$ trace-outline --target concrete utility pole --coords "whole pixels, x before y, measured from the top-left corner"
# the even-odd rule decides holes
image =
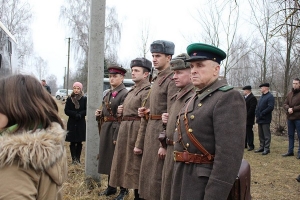
[[[68,40],[68,56],[67,54],[68,57],[67,62],[68,60],[67,65],[67,74],[66,89],[67,89],[66,94],[68,97],[69,93],[68,95],[69,83],[69,71],[70,57],[70,39],[72,38],[67,38]]]
[[[102,102],[103,85],[104,69],[104,47],[105,25],[105,16],[106,0],[92,0],[91,3],[90,13],[91,13],[90,29],[89,42],[88,65],[88,89],[87,114],[86,149],[85,156],[86,160],[85,165],[85,172],[87,179],[91,178],[96,181],[100,181],[100,177],[98,173],[98,164],[97,157],[99,149],[99,137],[96,119],[94,114],[96,109],[99,108]]]

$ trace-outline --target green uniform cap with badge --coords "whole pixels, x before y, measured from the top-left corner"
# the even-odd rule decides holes
[[[181,54],[180,54],[173,58],[170,62],[170,69],[173,70],[180,70],[188,68],[190,68],[190,63],[185,61],[190,58],[188,54],[184,53],[183,53]]]
[[[191,58],[185,61],[190,62],[201,60],[212,60],[220,64],[220,62],[226,58],[226,53],[222,50],[214,46],[202,43],[192,43],[194,44],[190,44],[187,48],[187,52],[190,57]]]

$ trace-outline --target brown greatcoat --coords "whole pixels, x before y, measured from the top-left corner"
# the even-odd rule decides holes
[[[211,85],[200,91],[196,91],[197,95],[180,111],[180,116],[179,125],[174,135],[175,142],[178,140],[179,129],[182,135],[182,143],[175,143],[174,151],[184,152],[183,143],[187,148],[188,152],[198,154],[202,154],[194,145],[190,140],[186,133],[183,117],[186,109],[187,118],[190,130],[196,138],[210,154],[215,155],[213,164],[199,164],[179,162],[174,162],[173,181],[171,191],[171,200],[190,200],[194,199],[201,200],[226,200],[240,168],[244,150],[245,134],[246,128],[246,111],[245,100],[239,92],[228,87],[221,87],[227,85],[226,80],[217,80]]]
[[[113,144],[113,141],[116,141],[119,128],[119,122],[115,121],[116,122],[104,122],[101,127],[99,149],[99,150],[98,173],[102,174],[106,174],[109,175],[110,173],[113,155],[114,154],[115,144]],[[115,89],[111,90],[106,94],[102,103],[102,117],[104,116],[105,117],[110,116],[117,117],[117,107],[122,104],[128,92],[123,83],[117,87]],[[117,94],[114,98],[111,94],[117,91]],[[111,113],[109,110],[107,109],[111,109]]]
[[[50,127],[43,129],[38,129],[34,132],[30,131],[18,131],[12,134],[8,132],[3,132],[0,136],[0,175],[1,179],[0,184],[0,200],[63,200],[63,184],[66,180],[68,171],[67,166],[67,159],[65,145],[66,132],[57,122],[52,122]]]
[[[141,160],[142,160],[142,155],[135,155],[133,151],[134,147],[139,147],[137,148],[143,149],[145,129],[141,131],[140,126],[141,120],[136,120],[132,121],[122,121],[120,125],[115,151],[113,158],[109,185],[115,187],[119,186],[131,189],[138,189],[138,184]],[[131,89],[125,99],[123,104],[124,108],[123,113],[123,117],[137,117],[138,108],[142,106],[147,102],[147,98],[150,90],[150,83],[148,79],[144,79]]]
[[[139,189],[140,198],[143,198],[149,200],[158,200],[160,197],[161,183],[162,175],[162,171],[164,160],[161,160],[158,156],[158,151],[161,143],[157,140],[159,135],[163,130],[162,120],[151,120],[149,119],[146,130],[143,154],[140,172]],[[172,102],[171,97],[176,93],[177,89],[176,85],[172,79],[173,73],[168,66],[168,68],[160,72],[154,79],[153,84],[151,88],[150,101],[150,115],[162,115],[162,113],[169,112]]]
[[[175,101],[172,105],[169,115],[166,130],[166,135],[168,139],[173,140],[173,136],[175,131],[177,118],[179,112],[188,98],[193,94],[194,94],[194,87],[192,83],[190,83],[183,88],[178,91],[173,97]],[[162,174],[161,196],[160,200],[165,200],[170,199],[171,191],[172,176],[173,172],[174,159],[173,155],[174,147],[175,146],[169,145],[167,147],[167,152],[164,163]]]

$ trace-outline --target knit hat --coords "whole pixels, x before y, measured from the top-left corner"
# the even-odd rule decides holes
[[[78,87],[82,90],[81,91],[83,90],[83,86],[82,83],[78,82],[75,82],[73,85],[73,89],[74,87]]]

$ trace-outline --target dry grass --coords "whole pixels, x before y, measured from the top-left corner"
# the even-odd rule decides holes
[[[287,137],[272,135],[271,149],[271,153],[265,156],[263,156],[259,153],[250,152],[245,149],[244,158],[250,163],[252,176],[251,177],[251,194],[253,200],[282,200],[299,199],[300,193],[300,184],[295,179],[300,173],[300,160],[297,160],[295,156],[284,158],[280,154],[286,153],[288,145]],[[69,158],[69,164],[68,179],[64,186],[64,200],[80,200],[103,199],[114,199],[116,195],[108,198],[106,197],[99,197],[98,193],[106,188],[107,184],[107,177],[102,175],[102,182],[99,188],[97,183],[93,183],[94,189],[88,188],[86,184],[84,173],[84,147],[81,160],[82,164],[80,165],[71,165],[71,161]],[[61,116],[66,122],[67,118],[63,112],[64,106],[61,101],[57,101],[60,111]],[[259,147],[258,135],[255,130],[255,146]],[[133,191],[130,191],[130,195],[126,199],[133,199]],[[295,141],[295,153],[297,150],[299,144]],[[69,150],[67,155],[70,155]]]

